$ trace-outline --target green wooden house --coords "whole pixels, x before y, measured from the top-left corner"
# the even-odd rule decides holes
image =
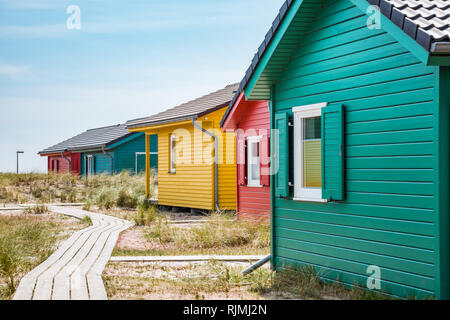
[[[422,298],[430,295],[440,299],[450,299],[449,179],[450,37],[450,5],[448,1],[406,0],[288,0],[282,7],[246,74],[236,95],[244,92],[247,100],[270,100],[272,140],[272,264],[277,269],[293,266],[313,266],[323,279],[333,281],[338,280],[348,285],[357,284],[401,297],[413,295]]]

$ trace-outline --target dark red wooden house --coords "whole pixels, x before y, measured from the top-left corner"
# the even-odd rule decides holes
[[[270,219],[271,206],[270,185],[270,115],[267,101],[246,101],[244,92],[238,92],[235,98],[226,113],[222,121],[221,125],[223,132],[228,132],[232,131],[236,133],[236,138],[237,148],[236,152],[237,162],[237,214],[239,218]]]
[[[69,167],[71,173],[75,175],[80,175],[81,169],[81,154],[78,152],[72,152],[69,147],[70,147],[74,138],[71,138],[39,152],[39,155],[43,157],[47,157],[47,162],[48,172],[59,173],[69,173]]]
[[[68,173],[70,168],[72,174],[76,175],[80,175],[80,161],[81,163],[80,153],[72,153],[70,151],[66,152],[57,153],[43,154],[39,155],[48,157],[48,172],[59,173]]]

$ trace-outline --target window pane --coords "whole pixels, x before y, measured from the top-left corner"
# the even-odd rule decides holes
[[[321,188],[322,184],[321,159],[322,155],[321,146],[321,117],[316,117],[310,118],[303,119],[303,135],[304,139],[303,144],[303,187],[308,188]]]
[[[315,117],[313,118],[307,118],[303,120],[304,135],[304,139],[306,140],[317,139],[321,139],[321,117]]]
[[[176,139],[174,135],[172,136],[171,137],[171,171],[174,171],[176,166]]]
[[[260,181],[260,169],[259,148],[259,142],[250,142],[249,140],[248,147],[248,174],[249,184],[258,185],[259,185]]]
[[[259,153],[259,144],[257,141],[256,143],[252,143],[252,180],[259,181],[260,179],[260,172]]]

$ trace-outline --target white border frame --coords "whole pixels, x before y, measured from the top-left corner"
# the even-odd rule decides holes
[[[327,200],[322,198],[322,188],[306,188],[302,187],[303,175],[303,119],[308,118],[322,116],[322,108],[326,107],[329,103],[319,103],[315,104],[295,107],[292,110],[294,114],[294,173],[295,177],[294,190],[294,200],[299,201],[322,202],[327,202]]]
[[[87,177],[88,179],[92,178],[93,174],[93,156],[92,154],[90,155],[86,155],[87,162],[86,165],[86,169]]]
[[[176,164],[174,168],[173,166],[174,162],[173,160],[174,158],[176,162],[176,147],[174,148],[172,148],[174,140],[176,143],[176,135],[172,133],[170,136],[170,141],[169,150],[170,154],[169,165],[169,173],[171,174],[175,174],[176,172]]]
[[[250,143],[260,143],[262,139],[262,136],[251,136],[247,137],[247,161],[246,165],[247,173],[247,187],[253,187],[258,188],[262,187],[261,182],[261,175],[259,181],[255,184],[256,180],[251,180],[250,177],[251,176],[250,171],[251,173],[250,166]],[[259,160],[260,170],[261,168],[261,160],[259,156]]]

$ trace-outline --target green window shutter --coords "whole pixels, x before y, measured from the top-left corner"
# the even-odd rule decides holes
[[[344,190],[344,105],[331,105],[322,109],[322,197],[331,201],[334,200],[344,200],[345,191]]]
[[[274,126],[278,133],[278,139],[271,139],[274,152],[273,153],[273,164],[275,164],[271,167],[275,170],[275,193],[276,197],[289,197],[289,157],[290,159],[289,150],[289,115],[286,111],[282,113],[277,113],[275,116],[275,124]]]

